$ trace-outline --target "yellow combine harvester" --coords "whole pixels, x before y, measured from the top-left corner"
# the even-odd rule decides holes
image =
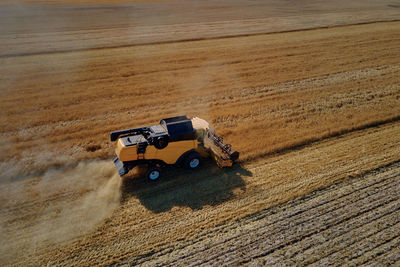
[[[239,158],[239,153],[233,149],[231,145],[224,143],[223,138],[219,136],[212,130],[207,122],[197,117],[190,119],[185,116],[179,116],[175,117],[162,119],[159,124],[151,126],[112,132],[110,136],[111,140],[117,142],[116,154],[117,156],[114,161],[120,175],[123,176],[136,166],[141,165],[148,165],[148,170],[146,176],[151,180],[159,180],[162,167],[172,164],[182,165],[190,169],[196,169],[200,165],[202,158],[212,156],[219,167],[223,167],[232,166],[233,162]]]

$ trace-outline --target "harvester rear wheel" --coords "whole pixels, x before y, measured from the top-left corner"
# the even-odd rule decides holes
[[[147,171],[146,173],[146,177],[151,181],[155,181],[159,180],[160,176],[161,176],[161,172],[160,168],[159,168],[155,166],[150,166]]]

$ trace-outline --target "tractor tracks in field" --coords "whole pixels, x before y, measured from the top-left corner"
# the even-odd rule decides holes
[[[381,262],[395,260],[394,252],[398,242],[395,225],[399,207],[398,198],[399,185],[397,179],[399,175],[399,121],[393,121],[326,139],[243,164],[230,170],[222,171],[209,165],[203,170],[193,174],[174,172],[158,184],[150,184],[134,179],[122,189],[122,197],[120,205],[104,223],[92,232],[58,246],[44,247],[27,257],[16,259],[15,265],[29,259],[33,264],[67,265],[93,265],[125,263],[150,265],[157,264],[182,265],[191,264],[229,264],[256,261],[267,264],[280,260],[290,260],[297,263],[328,261],[337,258],[343,260],[367,260],[380,256]],[[13,230],[30,234],[29,222],[36,222],[24,201],[20,210],[9,207],[3,212],[13,214],[15,221],[10,221]],[[342,243],[347,247],[363,245],[363,253],[360,257],[356,254],[346,257]],[[46,199],[45,205],[63,200],[64,195],[52,195],[61,199]],[[372,238],[376,241],[374,246],[366,246],[365,241]],[[25,213],[29,221],[20,220]],[[307,253],[322,256],[310,258]],[[357,177],[347,182],[342,181],[352,177]]]
[[[151,255],[151,259],[146,257],[130,261],[131,264],[159,265],[222,265],[241,264],[256,261],[263,265],[271,265],[281,263],[288,265],[324,264],[328,263],[336,265],[347,261],[362,262],[376,255],[382,257],[381,262],[393,262],[391,250],[396,249],[396,244],[400,243],[400,202],[399,198],[400,182],[398,178],[400,174],[400,161],[369,172],[349,181],[336,184],[327,188],[314,192],[310,195],[273,208],[266,209],[242,219],[231,223],[221,225],[210,231],[201,233],[187,246],[177,246]]]

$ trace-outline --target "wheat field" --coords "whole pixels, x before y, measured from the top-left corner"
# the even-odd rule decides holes
[[[0,55],[0,262],[4,265],[74,265],[85,266],[108,265],[283,265],[323,265],[398,264],[400,235],[398,231],[400,135],[400,23],[394,19],[400,15],[399,1],[378,1],[326,4],[316,1],[286,7],[282,2],[266,1],[251,5],[247,2],[206,1],[194,7],[194,1],[88,1],[78,4],[75,0],[54,1],[22,0],[17,2],[5,0],[0,6],[1,20]],[[230,169],[219,169],[208,159],[197,173],[171,167],[167,169],[164,179],[156,184],[145,182],[140,169],[125,179],[120,179],[111,161],[115,145],[108,139],[111,131],[155,124],[162,118],[183,114],[204,118],[241,153],[239,162]],[[171,12],[182,14],[180,18],[169,16]]]

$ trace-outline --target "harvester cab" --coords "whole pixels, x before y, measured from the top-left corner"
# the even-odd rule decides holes
[[[148,165],[148,170],[146,176],[151,180],[158,180],[160,176],[162,167],[173,164],[182,165],[190,169],[196,169],[200,165],[202,158],[211,156],[216,162],[219,167],[226,167],[231,166],[239,157],[239,153],[233,149],[231,145],[225,144],[223,138],[217,135],[205,120],[196,117],[191,120],[185,116],[179,116],[175,117],[163,119],[158,124],[150,126],[112,132],[110,136],[111,141],[117,141],[116,156],[114,162],[121,177],[125,175],[137,165]]]

